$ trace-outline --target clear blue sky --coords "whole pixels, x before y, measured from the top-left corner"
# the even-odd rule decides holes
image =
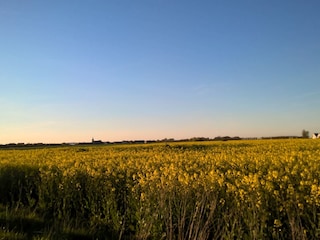
[[[314,0],[212,0],[208,1],[180,0],[67,0],[44,1],[40,0],[11,0],[0,2],[0,143],[19,142],[67,142],[90,141],[92,137],[106,141],[137,139],[148,139],[205,137],[228,136],[254,137],[284,135],[300,135],[304,128],[312,133],[320,130],[320,0]]]

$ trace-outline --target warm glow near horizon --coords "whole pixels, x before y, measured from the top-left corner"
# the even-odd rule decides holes
[[[54,143],[90,141],[92,137],[103,141],[142,140],[170,138],[179,139],[198,137],[234,136],[249,137],[300,135],[304,128],[311,133],[320,131],[320,114],[317,110],[320,104],[320,28],[319,1],[313,0],[306,2],[296,1],[205,1],[201,3],[193,1],[108,1],[46,2],[37,0],[25,2],[13,0],[0,3],[0,27],[1,31],[0,46],[0,144],[13,143]]]

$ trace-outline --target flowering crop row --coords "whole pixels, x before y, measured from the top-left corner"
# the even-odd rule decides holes
[[[126,239],[292,239],[320,239],[320,141],[296,139],[294,140],[270,140],[182,143],[108,146],[67,147],[0,151],[0,203],[13,208],[29,208],[55,222],[84,227],[97,236],[108,236]]]

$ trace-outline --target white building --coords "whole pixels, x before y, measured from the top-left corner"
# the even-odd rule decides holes
[[[318,133],[314,133],[312,137],[312,139],[319,139],[320,138],[320,134]]]

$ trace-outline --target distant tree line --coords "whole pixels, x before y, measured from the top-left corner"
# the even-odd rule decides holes
[[[0,148],[15,148],[38,147],[36,148],[43,147],[52,147],[61,146],[80,145],[103,144],[144,144],[148,143],[167,142],[176,142],[199,141],[228,141],[232,140],[253,139],[259,139],[257,138],[242,138],[238,136],[231,137],[229,136],[218,136],[214,138],[202,137],[194,137],[187,139],[181,139],[177,140],[173,138],[166,138],[159,140],[127,140],[111,142],[107,141],[106,142],[99,140],[94,140],[93,138],[91,142],[66,143],[56,144],[34,143],[33,144],[29,143],[28,144],[22,143],[12,143],[1,145],[0,144]],[[302,135],[300,136],[279,136],[263,137],[260,139],[282,139],[305,138],[309,138],[309,131],[308,131],[304,129],[302,131]]]

